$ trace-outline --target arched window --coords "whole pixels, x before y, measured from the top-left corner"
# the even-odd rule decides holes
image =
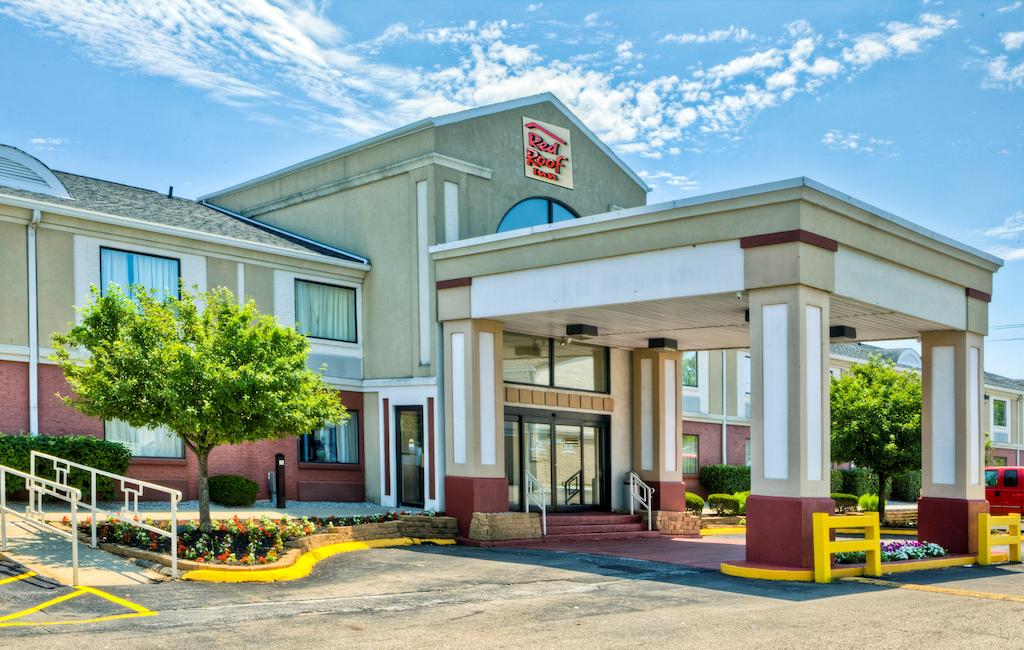
[[[553,199],[540,197],[522,200],[506,212],[498,227],[496,232],[503,232],[578,218],[577,214],[567,206]]]

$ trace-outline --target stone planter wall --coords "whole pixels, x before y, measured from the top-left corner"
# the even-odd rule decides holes
[[[701,519],[689,512],[671,511],[653,511],[652,516],[653,529],[665,534],[700,537]],[[643,522],[647,523],[647,512],[641,514]]]
[[[531,539],[538,539],[542,538],[540,517],[539,513],[504,512],[498,513],[482,513],[478,512],[473,514],[470,524],[468,539],[476,541],[485,542]]]
[[[886,520],[883,525],[896,525],[901,526],[905,525],[916,524],[918,520],[918,513],[916,509],[900,509],[896,510],[887,510],[886,515]]]

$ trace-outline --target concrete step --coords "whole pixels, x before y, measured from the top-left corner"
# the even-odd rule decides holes
[[[639,524],[642,519],[637,515],[609,514],[549,514],[547,517],[548,526],[579,526],[606,525]]]
[[[594,532],[566,533],[554,535],[550,534],[543,538],[542,543],[548,543],[577,542],[603,540],[636,539],[651,537],[660,537],[661,533],[657,531],[649,531],[644,529],[640,530],[615,532]]]
[[[575,524],[571,525],[559,523],[554,523],[549,520],[547,528],[547,532],[549,536],[567,534],[579,534],[609,532],[625,532],[646,531],[646,526],[640,522],[630,523],[618,523],[610,524],[606,523],[590,524]]]

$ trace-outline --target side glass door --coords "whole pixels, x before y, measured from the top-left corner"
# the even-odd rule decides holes
[[[555,428],[555,501],[556,508],[568,508],[584,505],[582,454],[582,427],[578,425],[557,424]]]
[[[522,511],[522,482],[521,441],[520,422],[518,417],[505,418],[504,426],[505,472],[509,487],[509,511]]]
[[[398,453],[399,491],[398,496],[401,505],[422,508],[424,504],[424,479],[423,410],[422,406],[399,406],[395,408],[396,432],[396,449]]]
[[[551,506],[551,500],[554,495],[552,487],[552,475],[553,469],[551,445],[552,441],[552,427],[550,423],[542,422],[534,422],[524,419],[523,428],[526,440],[526,469],[540,484],[547,492],[547,505]]]

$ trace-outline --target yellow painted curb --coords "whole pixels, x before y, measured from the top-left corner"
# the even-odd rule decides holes
[[[725,535],[744,534],[746,533],[746,527],[742,526],[736,526],[726,527],[703,528],[700,533],[702,537],[707,536]]]
[[[198,581],[232,583],[251,582],[271,582],[295,580],[308,576],[317,562],[338,554],[374,548],[378,548],[416,545],[426,543],[441,545],[455,544],[455,540],[445,539],[417,539],[405,537],[340,543],[328,545],[315,549],[300,556],[292,566],[281,568],[246,571],[233,571],[219,570],[215,568],[194,570],[184,573],[181,579]]]
[[[814,582],[813,570],[801,569],[766,569],[721,563],[720,570],[723,574],[741,578],[782,581]],[[891,574],[970,565],[977,564],[977,557],[948,557],[916,561],[912,563],[883,563],[883,574]],[[832,569],[832,578],[855,578],[864,576],[864,567],[845,567],[839,566]],[[1007,553],[996,553],[993,558],[997,562],[1005,562],[1009,559]]]

